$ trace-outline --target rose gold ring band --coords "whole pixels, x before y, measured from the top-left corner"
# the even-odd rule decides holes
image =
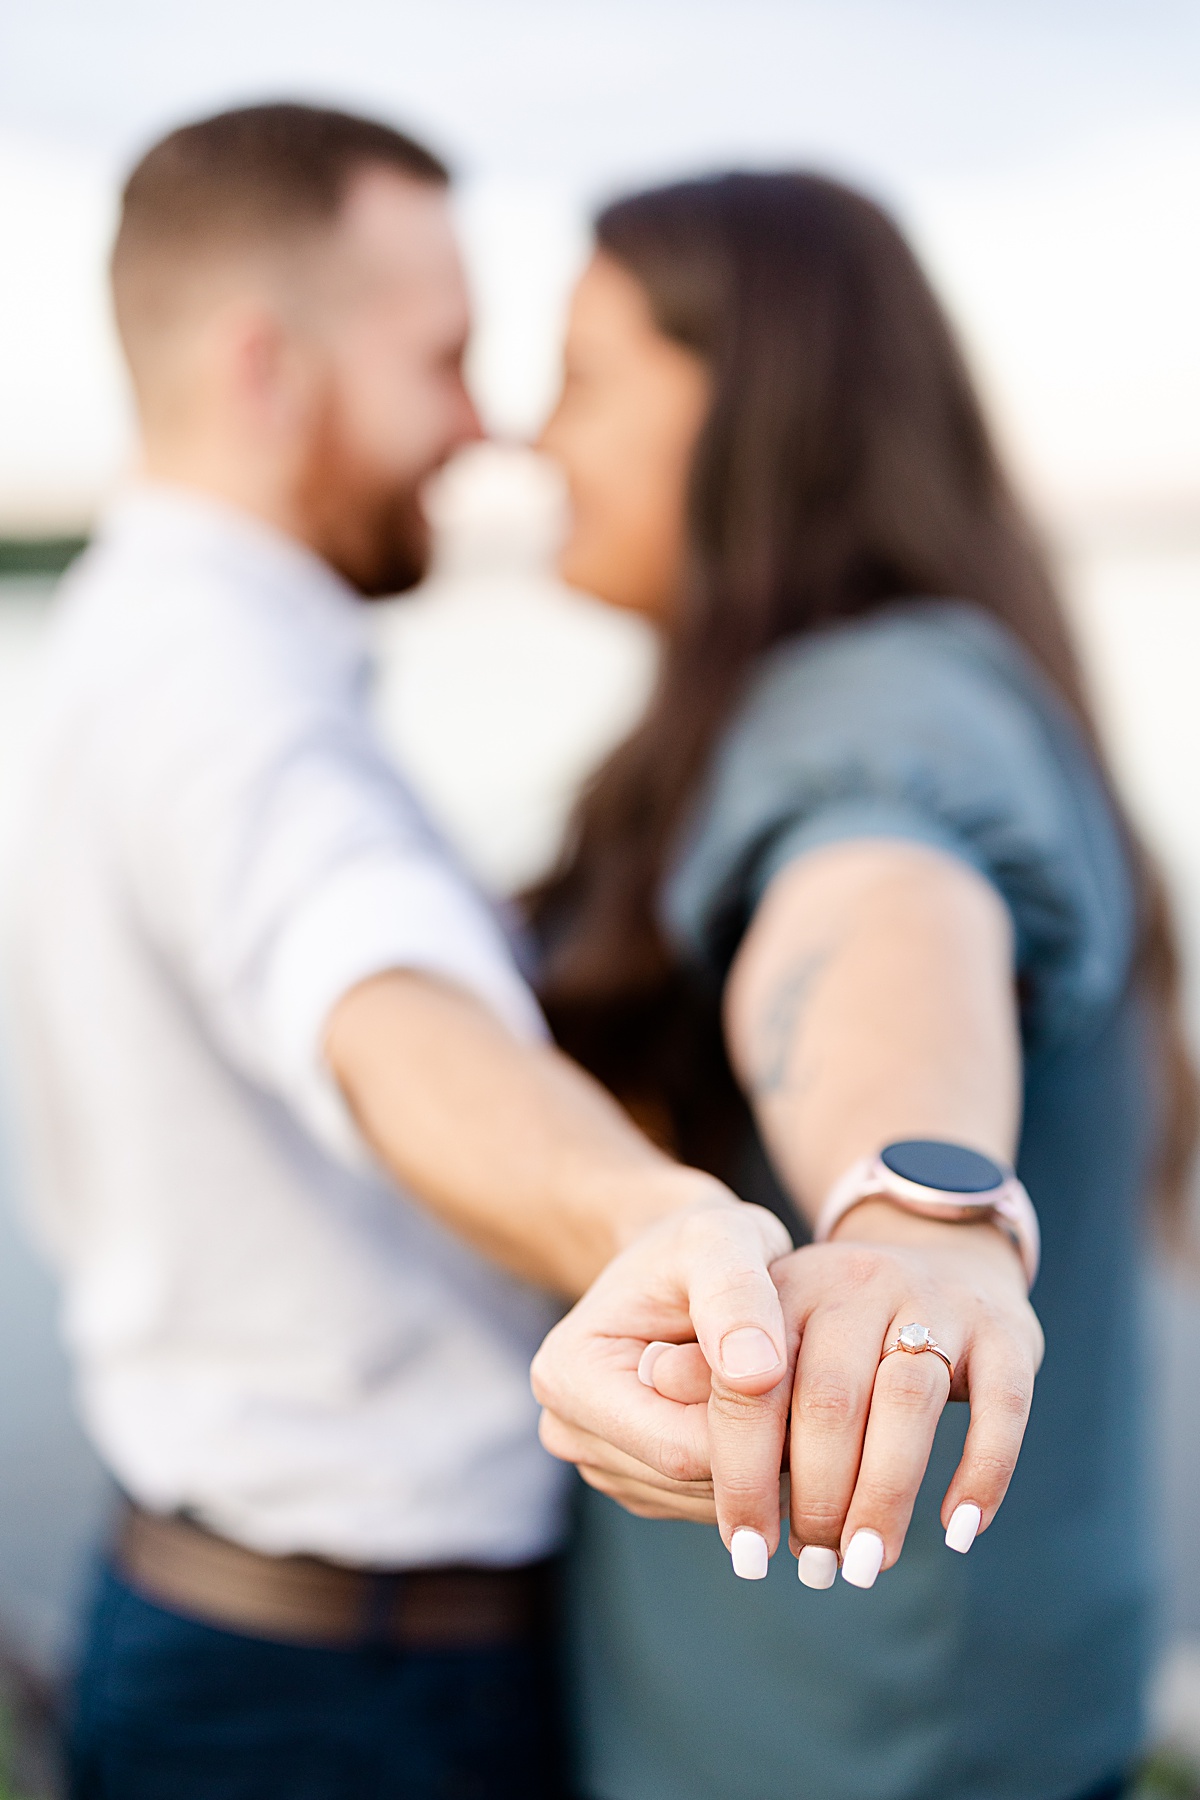
[[[880,1361],[897,1352],[913,1355],[929,1353],[938,1357],[944,1363],[952,1386],[955,1372],[951,1359],[941,1347],[937,1345],[927,1328],[914,1324],[903,1327],[894,1341],[884,1349]]]

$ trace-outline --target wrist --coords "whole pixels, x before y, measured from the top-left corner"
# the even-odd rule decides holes
[[[1025,1272],[1020,1252],[1009,1233],[995,1221],[984,1219],[966,1222],[940,1220],[915,1214],[881,1196],[874,1196],[857,1203],[838,1222],[830,1234],[830,1241],[855,1241],[922,1249],[941,1249],[978,1256],[981,1262],[999,1269],[1012,1271],[1020,1282],[1022,1293],[1026,1290]]]
[[[828,1192],[812,1230],[815,1242],[827,1240],[846,1216],[869,1200],[884,1201],[893,1210],[951,1227],[991,1224],[1010,1239],[1021,1263],[1028,1292],[1036,1279],[1040,1255],[1040,1233],[1037,1216],[1027,1192],[1012,1167],[978,1150],[951,1140],[915,1138],[893,1140],[874,1156],[866,1156],[850,1166]]]
[[[665,1161],[660,1167],[640,1170],[630,1174],[620,1186],[611,1215],[614,1240],[614,1254],[625,1248],[655,1225],[673,1216],[716,1208],[738,1208],[743,1203],[717,1178],[687,1165]]]

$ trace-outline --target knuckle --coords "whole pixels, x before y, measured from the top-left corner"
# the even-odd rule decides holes
[[[556,1415],[547,1410],[543,1410],[539,1419],[538,1434],[542,1446],[552,1455],[562,1460],[573,1460],[570,1454],[570,1434]]]
[[[752,1480],[748,1472],[737,1472],[730,1477],[724,1478],[714,1485],[714,1492],[719,1490],[723,1509],[728,1514],[748,1520],[753,1519],[763,1501],[763,1483]],[[768,1500],[766,1507],[768,1516],[773,1509],[775,1502]]]
[[[741,1245],[717,1244],[714,1248],[717,1254],[710,1258],[707,1279],[732,1301],[747,1301],[754,1305],[768,1289],[773,1297],[775,1291],[764,1263],[751,1259]],[[755,1323],[755,1314],[753,1310],[747,1320],[734,1320],[734,1324]]]
[[[541,1344],[530,1365],[530,1377],[532,1390],[537,1401],[544,1406],[553,1406],[558,1396],[556,1377],[559,1359],[558,1354],[559,1342],[558,1335],[562,1328],[558,1326],[554,1329]]]
[[[698,1466],[695,1458],[687,1447],[670,1438],[660,1438],[655,1450],[655,1465],[661,1474],[674,1483],[685,1484],[702,1479],[707,1475],[707,1470]]]
[[[637,1510],[626,1496],[629,1490],[619,1479],[592,1465],[582,1463],[578,1465],[578,1473],[588,1485],[597,1491],[619,1502],[630,1510]]]
[[[668,1504],[655,1502],[642,1495],[601,1489],[620,1504],[624,1510],[638,1518],[649,1520],[670,1520],[679,1516],[678,1512],[671,1508]]]
[[[610,1497],[618,1500],[624,1509],[641,1518],[660,1520],[685,1520],[716,1524],[716,1517],[714,1507],[692,1499],[667,1496],[659,1497],[644,1489],[612,1491]]]
[[[858,1496],[868,1514],[874,1517],[906,1514],[911,1508],[914,1494],[903,1482],[885,1475],[874,1475],[861,1485]]]
[[[996,1501],[1006,1492],[1013,1470],[1013,1459],[998,1452],[984,1450],[972,1457],[970,1466],[971,1474],[971,1490]]]
[[[886,1372],[886,1379],[882,1385],[888,1406],[905,1413],[926,1413],[934,1399],[935,1385],[931,1378],[932,1371],[918,1364],[918,1358],[902,1358],[909,1366]],[[897,1362],[902,1359],[893,1357],[888,1362]],[[920,1363],[937,1360],[921,1358]],[[939,1362],[935,1367],[945,1375]]]
[[[749,1227],[756,1250],[762,1250],[770,1260],[774,1261],[791,1255],[794,1251],[791,1235],[783,1220],[766,1208],[750,1202],[745,1208],[744,1221]]]
[[[856,1290],[868,1285],[879,1275],[881,1268],[881,1259],[878,1252],[865,1244],[838,1245],[838,1266],[840,1278],[845,1285]]]
[[[642,1497],[636,1497],[605,1486],[601,1481],[593,1481],[589,1484],[621,1505],[623,1509],[635,1517],[648,1520],[665,1520],[673,1516],[667,1507],[655,1504]]]
[[[1011,1424],[1023,1424],[1027,1416],[1032,1398],[1030,1388],[1024,1384],[1014,1381],[1000,1384],[989,1396],[989,1405],[1002,1419]]]
[[[712,1379],[708,1404],[709,1416],[720,1422],[727,1422],[740,1427],[763,1424],[769,1416],[773,1417],[776,1409],[769,1404],[770,1396],[745,1395]]]
[[[809,1500],[802,1498],[800,1504],[792,1509],[793,1523],[802,1542],[822,1543],[834,1546],[838,1544],[848,1508],[847,1504],[817,1499]]]
[[[551,1403],[553,1392],[550,1377],[550,1365],[544,1345],[536,1354],[530,1367],[530,1381],[533,1394],[539,1405],[545,1406]]]
[[[829,1430],[845,1430],[854,1420],[858,1411],[857,1398],[851,1385],[835,1371],[821,1370],[803,1378],[795,1397],[794,1408],[799,1424]]]

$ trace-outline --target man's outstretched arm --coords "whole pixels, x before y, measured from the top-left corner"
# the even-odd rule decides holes
[[[688,1295],[704,1293],[695,1330],[718,1356],[720,1341],[732,1330],[761,1331],[775,1352],[774,1377],[781,1376],[786,1352],[781,1311],[767,1265],[790,1247],[783,1227],[767,1212],[743,1205],[714,1177],[676,1163],[646,1139],[600,1085],[549,1044],[519,1041],[483,1004],[459,988],[422,973],[392,970],[353,987],[332,1010],[325,1041],[326,1057],[365,1137],[390,1173],[456,1233],[514,1273],[572,1298],[582,1292],[613,1257],[651,1232],[660,1268],[644,1301],[669,1336],[673,1306],[678,1337],[690,1338]]]

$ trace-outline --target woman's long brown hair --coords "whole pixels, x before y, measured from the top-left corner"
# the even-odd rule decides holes
[[[1018,638],[1076,715],[1112,791],[1064,615],[1043,555],[997,459],[970,378],[944,314],[909,247],[886,214],[862,195],[813,174],[738,174],[684,183],[623,199],[599,215],[596,243],[640,282],[661,332],[702,355],[712,371],[713,400],[694,455],[688,500],[687,565],[655,697],[643,723],[609,760],[581,800],[563,864],[534,898],[533,914],[547,947],[543,997],[562,1042],[635,1106],[651,1108],[686,1155],[720,1162],[718,1120],[731,1123],[738,1103],[720,1045],[715,997],[700,998],[682,974],[657,922],[657,900],[696,784],[758,658],[774,643],[888,604],[942,596],[974,601]],[[1164,1191],[1180,1194],[1196,1128],[1195,1087],[1179,1024],[1177,961],[1166,902],[1155,870],[1129,831],[1141,900],[1141,968],[1161,1022],[1168,1088],[1162,1169]]]

